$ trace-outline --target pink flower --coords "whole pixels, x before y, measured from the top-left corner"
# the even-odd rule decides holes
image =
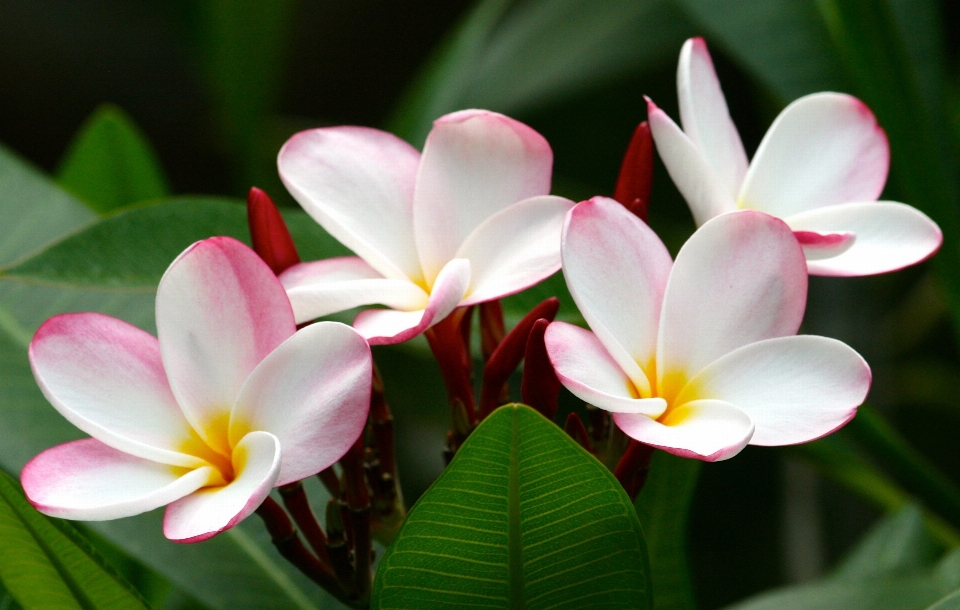
[[[648,113],[654,139],[669,174],[688,203],[698,226],[721,213],[742,209],[758,210],[785,220],[803,247],[810,274],[833,276],[861,276],[893,271],[919,262],[933,255],[943,240],[938,226],[920,211],[902,203],[877,200],[886,182],[890,157],[887,137],[870,110],[858,99],[841,93],[817,93],[795,100],[776,118],[749,164],[738,133],[731,120],[705,41],[696,37],[687,41],[682,49],[677,76],[682,130],[648,98]]]
[[[547,328],[546,344],[549,357],[563,385],[586,402],[614,413],[614,422],[632,438],[675,454],[711,461],[732,457],[746,445],[785,445],[809,441],[832,432],[850,420],[866,396],[871,382],[870,368],[854,350],[837,340],[814,336],[795,336],[803,317],[807,288],[804,254],[785,223],[771,216],[753,211],[733,212],[707,221],[682,248],[674,262],[651,229],[616,202],[600,197],[578,204],[569,214],[563,232],[562,254],[564,274],[571,293],[593,332],[557,321]]]
[[[293,136],[280,151],[278,162],[281,177],[292,195],[319,224],[358,255],[305,263],[292,267],[281,275],[299,323],[362,305],[383,304],[391,309],[368,309],[357,316],[354,327],[373,344],[398,343],[413,337],[445,318],[454,308],[492,300],[523,290],[560,269],[559,238],[564,216],[574,203],[549,195],[553,155],[545,139],[529,127],[500,114],[479,110],[466,110],[438,118],[421,153],[392,134],[362,127],[338,127],[309,130]]]
[[[369,347],[351,327],[331,322],[315,324],[297,332],[291,307],[277,278],[252,250],[230,238],[216,237],[193,244],[170,265],[157,290],[156,315],[159,339],[120,320],[94,313],[66,314],[49,319],[38,331],[28,352],[36,379],[45,396],[65,418],[92,437],[53,447],[31,460],[22,471],[22,483],[29,499],[43,514],[70,519],[105,520],[138,514],[165,505],[164,534],[177,542],[203,541],[237,524],[260,505],[272,488],[308,477],[336,462],[362,432],[368,411],[372,366]]]

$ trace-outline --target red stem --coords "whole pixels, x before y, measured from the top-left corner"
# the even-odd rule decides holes
[[[301,482],[294,483],[280,487],[279,492],[285,506],[321,563],[332,571],[332,566],[327,550],[327,539],[309,504],[308,498]]]

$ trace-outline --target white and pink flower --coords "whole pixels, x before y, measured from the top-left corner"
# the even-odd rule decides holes
[[[615,424],[634,439],[678,455],[710,461],[727,459],[747,445],[786,445],[809,441],[833,432],[851,419],[867,394],[872,379],[868,365],[853,349],[836,340],[815,336],[796,336],[805,309],[807,275],[803,251],[784,221],[752,210],[724,214],[706,222],[681,249],[675,262],[652,230],[615,201],[600,197],[578,204],[569,214],[563,232],[562,255],[566,283],[592,331],[557,321],[547,328],[546,345],[551,362],[564,386],[584,401],[612,412]]]
[[[44,514],[70,519],[105,520],[138,514],[165,505],[164,534],[173,541],[203,541],[236,524],[256,509],[274,487],[306,478],[335,463],[362,433],[369,407],[372,362],[368,344],[349,326],[327,321],[297,331],[291,306],[279,281],[253,251],[231,238],[218,237],[193,244],[171,264],[159,285],[156,302],[158,338],[115,318],[93,313],[65,314],[46,321],[30,344],[29,356],[38,385],[57,411],[92,437],[56,446],[35,457],[22,471],[22,484],[31,503]]]
[[[358,315],[353,326],[373,344],[398,343],[413,337],[445,318],[454,308],[492,300],[523,290],[560,269],[559,240],[564,216],[574,203],[559,197],[549,196],[553,154],[545,139],[529,127],[500,114],[479,110],[464,110],[437,119],[421,153],[402,140],[386,132],[362,127],[333,127],[304,131],[292,137],[278,154],[279,173],[291,194],[320,225],[358,255],[298,264],[280,275],[299,323],[358,306],[381,304],[391,309],[367,309]]]
[[[658,152],[675,184],[688,203],[698,226],[719,214],[742,209],[758,210],[785,220],[803,247],[810,274],[832,276],[860,276],[893,271],[920,262],[935,253],[943,240],[938,226],[920,211],[902,203],[877,200],[883,190],[888,172],[890,155],[887,137],[871,111],[860,100],[845,94],[825,92],[808,95],[791,103],[774,121],[750,162],[731,118],[705,42],[696,38],[688,40],[682,48],[677,75],[678,95],[682,130],[648,98],[649,121]]]

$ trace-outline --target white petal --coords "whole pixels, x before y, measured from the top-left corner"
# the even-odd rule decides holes
[[[410,310],[422,309],[426,306],[428,295],[423,289],[406,279],[387,279],[361,259],[357,257],[340,257],[298,264],[280,274],[280,281],[286,290],[292,306],[297,323],[302,323],[327,315],[360,306],[378,303],[395,309]]]
[[[648,368],[655,356],[661,306],[672,264],[668,251],[653,231],[644,223],[618,203],[609,199],[597,197],[579,204],[571,211],[564,229],[562,251],[564,275],[570,292],[587,322],[611,355],[630,378],[642,395],[650,396],[649,381],[640,366]]]
[[[28,499],[41,513],[60,518],[93,521],[114,519],[143,513],[182,498],[214,480],[219,479],[219,474],[210,465],[188,471],[136,457],[114,449],[95,439],[82,439],[51,448],[38,455],[25,466],[21,474],[21,481]]]
[[[369,128],[344,126],[309,130],[294,135],[279,152],[278,161],[280,176],[292,195],[311,216],[333,236],[369,263],[385,277],[418,281],[423,278],[413,238],[412,209],[414,187],[420,155],[412,146],[389,133]]]
[[[719,176],[710,164],[706,156],[672,120],[648,98],[648,117],[653,138],[660,156],[672,180],[687,203],[697,225],[701,225],[715,216],[736,209],[736,199],[729,192]]]
[[[319,322],[301,329],[273,352],[255,369],[243,387],[231,417],[230,442],[236,442],[252,430],[268,431],[279,439],[283,454],[278,486],[307,478],[335,463],[359,437],[365,426],[370,402],[372,363],[370,349],[365,340],[351,327],[335,322]]]
[[[665,376],[681,373],[689,378],[712,361],[742,346],[762,339],[795,334],[801,323],[805,307],[807,287],[806,265],[801,248],[786,223],[760,212],[740,211],[719,216],[701,227],[686,243],[678,254],[666,289],[660,325],[657,365],[658,380],[661,385]]]
[[[470,260],[472,273],[471,287],[462,305],[469,305],[503,297],[520,291],[552,275],[561,268],[560,241],[564,218],[574,204],[566,199],[554,196],[540,196],[519,202],[490,217],[472,232],[457,252],[456,257]]]
[[[524,199],[549,193],[552,167],[552,151],[544,138],[528,126],[496,113],[480,110],[466,110],[444,116],[437,120],[427,139],[417,179],[414,203],[414,235],[427,282],[431,283],[446,263],[451,260],[468,236],[489,217]]]
[[[201,489],[169,505],[165,511],[163,523],[164,534],[168,539],[182,543],[200,542],[232,527],[254,512],[269,494],[278,478],[281,461],[281,446],[277,438],[267,432],[255,431],[245,436],[233,451],[233,463],[235,478],[228,485]]]
[[[653,446],[678,456],[713,462],[727,459],[737,454],[749,443],[754,432],[754,427],[749,416],[732,404],[717,400],[699,400],[689,402],[675,409],[662,418],[666,424],[642,415],[616,413],[613,417],[615,423],[625,434],[645,444]]]
[[[751,445],[786,445],[807,442],[826,435],[843,426],[855,415],[857,407],[865,400],[871,383],[871,373],[868,365],[853,349],[841,342],[823,337],[802,335],[765,340],[741,348],[710,364],[690,381],[689,385],[677,400],[681,402],[689,397],[720,399],[734,404],[748,414],[756,427]]]
[[[446,265],[438,276],[432,288],[427,307],[421,311],[401,311],[377,309],[371,309],[360,312],[354,320],[354,327],[371,345],[394,344],[409,340],[445,318],[460,304],[470,284],[471,271],[469,261],[462,259],[453,259]]]
[[[606,350],[594,333],[563,322],[553,322],[548,326],[545,336],[545,342],[549,358],[562,384],[575,395],[588,403],[611,412],[638,413],[657,418],[666,409],[667,403],[661,398],[640,398],[632,382]]]
[[[45,396],[66,419],[85,432],[114,448],[136,456],[158,462],[192,468],[201,466],[206,462],[183,452],[183,444],[191,438],[191,428],[171,392],[163,366],[158,341],[155,337],[120,320],[96,313],[56,315],[41,326],[30,345],[29,355],[35,378]]]
[[[704,156],[731,197],[735,198],[738,194],[748,167],[748,160],[737,130],[730,117],[727,105],[706,44],[702,38],[690,38],[683,46],[678,67],[677,78],[679,109],[683,130]]]
[[[834,93],[817,93],[800,98],[789,105],[777,118],[763,139],[750,166],[738,199],[740,207],[760,210],[782,218],[815,208],[847,202],[876,200],[883,189],[889,168],[889,147],[885,133],[878,125],[873,114],[863,103],[849,95]]]
[[[226,442],[224,425],[244,381],[263,358],[295,332],[293,313],[284,290],[268,266],[248,247],[231,238],[215,237],[194,244],[171,264],[160,283],[156,301],[158,333],[164,366],[174,394],[188,420],[209,445],[225,456],[231,454]]]
[[[794,230],[825,231],[848,231],[857,235],[853,246],[833,257],[808,261],[808,269],[811,274],[833,276],[860,276],[894,271],[927,259],[938,250],[942,242],[942,234],[938,226],[919,210],[901,203],[881,201],[877,202],[848,203],[816,209],[789,217],[785,220]]]

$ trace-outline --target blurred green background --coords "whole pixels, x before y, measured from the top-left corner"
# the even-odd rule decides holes
[[[266,189],[281,205],[294,206],[276,176],[275,153],[292,132],[321,125],[358,124],[392,130],[419,147],[435,117],[458,108],[479,107],[505,112],[543,132],[555,150],[554,192],[576,199],[611,193],[624,149],[636,124],[645,118],[645,93],[676,118],[675,67],[681,44],[688,36],[705,36],[747,151],[752,154],[775,115],[792,99],[819,90],[847,91],[866,100],[890,134],[893,170],[883,197],[915,205],[939,222],[945,233],[944,249],[932,262],[887,276],[847,279],[812,278],[804,332],[838,337],[863,353],[875,371],[869,411],[838,436],[804,448],[749,448],[731,461],[686,470],[663,482],[643,524],[678,554],[686,486],[694,490],[687,534],[692,591],[657,601],[662,608],[720,608],[769,589],[804,583],[856,583],[866,573],[873,593],[899,578],[923,579],[936,569],[960,578],[960,570],[933,564],[960,540],[960,367],[955,330],[960,319],[960,228],[956,152],[960,134],[960,5],[954,0],[628,0],[406,1],[242,0],[4,0],[0,7],[0,142],[99,213],[170,194],[243,197],[252,184]],[[335,607],[276,559],[257,522],[246,524],[235,537],[186,548],[159,541],[155,516],[99,525],[98,544],[151,601],[166,607]],[[13,475],[34,452],[75,435],[39,397],[24,369],[24,342],[45,316],[65,310],[97,308],[151,328],[150,290],[0,275],[0,466]],[[402,483],[409,506],[439,473],[447,413],[439,373],[421,342],[376,351],[397,422]],[[37,216],[29,228],[0,219],[0,266],[4,268],[95,219],[55,184],[2,154],[0,168],[0,212],[13,220]],[[73,138],[105,102],[121,108],[151,147],[105,136],[119,159],[146,158],[138,183],[106,199]],[[694,228],[690,215],[658,160],[650,222],[674,253]],[[777,607],[882,607],[867,602],[809,602],[809,589],[788,589]],[[511,299],[508,322],[563,283],[555,277],[549,286]],[[916,599],[933,600],[960,583],[945,576]],[[240,598],[230,589],[243,580],[267,583],[257,596]],[[889,562],[857,572],[854,550]],[[146,253],[160,247],[149,234],[128,247]],[[48,234],[23,237],[37,225],[47,226]],[[927,607],[910,599],[891,608]],[[0,591],[0,609],[13,602]],[[580,408],[566,395],[565,409]],[[577,317],[567,302],[563,315]]]

